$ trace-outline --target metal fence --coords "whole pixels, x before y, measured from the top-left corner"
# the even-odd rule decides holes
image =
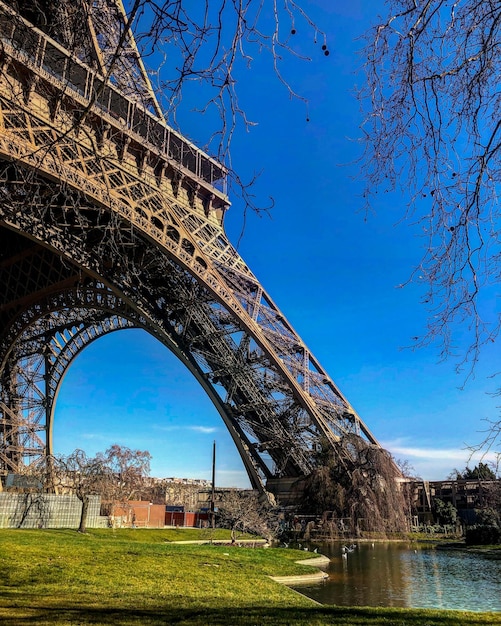
[[[78,528],[80,519],[82,503],[75,495],[62,495],[31,493],[0,493],[0,528]],[[89,506],[86,525],[90,528],[106,527],[109,519],[100,515],[100,496],[90,496]]]

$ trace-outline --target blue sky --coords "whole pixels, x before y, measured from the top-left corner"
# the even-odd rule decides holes
[[[361,62],[356,53],[362,43],[356,40],[376,18],[381,2],[314,0],[305,3],[313,18],[327,34],[330,53],[327,57],[298,31],[297,49],[313,56],[312,63],[285,62],[284,71],[296,90],[309,99],[308,121],[304,104],[290,100],[284,87],[274,78],[268,59],[256,56],[252,73],[242,76],[239,83],[241,104],[256,125],[250,132],[238,131],[233,146],[233,167],[246,179],[261,171],[254,193],[264,201],[272,195],[275,204],[270,217],[249,214],[239,251],[282,311],[373,432],[397,458],[406,459],[424,479],[439,479],[466,465],[469,454],[465,447],[481,440],[486,418],[498,417],[500,400],[490,395],[500,383],[488,377],[499,369],[498,350],[495,345],[484,351],[473,378],[455,372],[455,359],[440,363],[436,345],[415,351],[404,348],[425,331],[427,313],[420,303],[424,287],[412,283],[404,288],[396,287],[405,282],[420,259],[424,242],[416,228],[400,220],[407,199],[395,194],[380,200],[366,220],[362,211],[357,166],[361,118],[353,90],[363,77],[356,72]],[[220,417],[200,387],[169,351],[142,331],[130,330],[109,334],[87,347],[68,370],[57,402],[54,435],[55,451],[66,454],[78,446],[93,454],[115,443],[151,451],[153,475],[210,478],[212,442],[217,440],[217,484],[227,486],[247,486],[244,468]],[[236,244],[243,225],[242,207],[235,199],[225,221],[230,239]],[[203,122],[185,113],[185,132],[194,141],[203,141]],[[459,349],[465,337],[458,335]]]

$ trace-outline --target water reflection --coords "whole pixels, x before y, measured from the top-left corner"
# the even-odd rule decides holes
[[[451,609],[479,611],[501,611],[501,559],[488,555],[427,549],[417,549],[409,544],[399,543],[359,543],[351,553],[342,555],[342,544],[326,544],[318,550],[332,559],[327,571],[330,579],[319,586],[297,588],[300,592],[322,603],[349,606],[384,606]]]

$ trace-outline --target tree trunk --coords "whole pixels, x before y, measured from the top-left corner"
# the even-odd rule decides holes
[[[80,524],[78,530],[81,534],[86,532],[86,526],[87,516],[89,505],[89,496],[82,496],[81,498],[82,506],[80,520]]]

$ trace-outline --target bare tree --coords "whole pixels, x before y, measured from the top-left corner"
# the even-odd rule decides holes
[[[196,111],[204,116],[204,122],[209,121],[210,134],[205,139],[207,146],[212,146],[220,159],[226,160],[231,140],[239,119],[247,130],[255,124],[247,116],[239,101],[238,84],[258,55],[267,56],[279,81],[283,84],[291,99],[297,99],[307,104],[305,98],[295,90],[291,76],[286,76],[282,70],[284,58],[292,56],[306,61],[311,59],[300,54],[294,40],[308,36],[318,45],[320,55],[329,55],[325,35],[307,14],[304,1],[286,0],[280,3],[263,0],[246,0],[242,2],[231,2],[227,0],[203,1],[195,5],[181,0],[165,2],[147,2],[136,0],[134,8],[138,5],[136,24],[137,38],[146,59],[150,58],[156,64],[161,61],[156,73],[157,83],[166,104],[165,109],[171,121],[176,124],[176,117],[185,97],[195,93],[200,94]]]
[[[417,476],[416,471],[408,459],[394,459],[396,465],[399,469],[401,473],[402,477],[409,479],[420,480],[420,477]]]
[[[205,0],[195,4],[180,0],[166,2],[135,0],[129,14],[129,23],[134,31],[143,57],[155,70],[150,73],[168,122],[186,134],[186,128],[182,121],[188,115],[201,115],[204,136],[195,137],[195,141],[229,168],[228,180],[232,195],[242,201],[244,214],[249,209],[259,213],[266,213],[273,207],[273,199],[267,205],[253,194],[252,189],[258,174],[245,181],[233,167],[231,155],[232,139],[239,128],[248,131],[260,121],[248,118],[245,105],[241,103],[239,85],[252,79],[252,68],[257,62],[256,57],[266,57],[277,79],[283,86],[290,99],[301,102],[305,112],[305,120],[309,121],[308,102],[294,85],[294,77],[286,74],[284,60],[291,57],[303,62],[312,61],[312,57],[301,52],[296,40],[306,38],[316,45],[316,57],[329,56],[326,35],[306,12],[306,3],[301,0],[285,0],[279,3],[266,0],[246,0],[239,2],[224,0]]]
[[[470,459],[479,453],[484,457],[488,451],[494,450],[501,441],[501,419],[497,420],[487,418],[484,420],[488,426],[484,430],[484,436],[482,440],[473,445],[469,446],[470,453]],[[499,474],[501,463],[501,451],[495,452],[495,459],[492,463],[493,469],[496,474]],[[501,390],[499,390],[497,395],[501,395]]]
[[[51,461],[53,479],[58,488],[67,490],[71,493],[74,493],[81,502],[82,506],[78,531],[82,533],[86,532],[87,515],[91,495],[99,495],[108,479],[108,470],[102,458],[96,457],[88,457],[82,449],[77,449],[68,456],[54,457]]]
[[[103,453],[99,453],[94,457],[88,457],[84,451],[79,449],[67,456],[55,457],[49,459],[47,464],[48,468],[47,473],[57,490],[65,490],[75,494],[82,503],[79,532],[86,533],[86,525],[89,503],[91,495],[99,495],[112,506],[116,501],[123,505],[137,492],[141,489],[145,477],[149,472],[149,466],[151,455],[145,451],[132,450],[115,444]]]
[[[239,533],[247,532],[261,536],[270,541],[277,536],[279,528],[279,513],[255,491],[241,491],[233,489],[221,493],[220,498],[217,503],[217,518],[219,524],[231,529],[232,542],[236,540]]]
[[[376,193],[398,191],[408,201],[405,217],[419,226],[425,243],[423,257],[410,279],[425,283],[427,290],[424,300],[430,313],[427,331],[423,337],[415,337],[416,347],[437,340],[443,357],[458,357],[458,369],[466,368],[467,375],[472,372],[484,346],[496,341],[499,335],[501,319],[489,301],[489,290],[500,279],[500,212],[497,194],[501,178],[501,123],[499,115],[501,99],[498,83],[500,64],[498,51],[501,43],[501,7],[493,0],[425,0],[389,0],[387,14],[367,35],[363,52],[367,81],[359,97],[366,117],[363,125],[365,152],[362,161],[362,174],[366,185],[364,195],[369,208]],[[457,332],[469,333],[469,348],[457,356],[455,343]],[[498,422],[493,425],[494,440],[500,435]]]
[[[100,485],[102,498],[109,502],[111,514],[114,507],[117,502],[124,508],[128,501],[138,497],[144,489],[145,483],[145,478],[149,475],[151,455],[148,451],[133,450],[127,447],[114,444],[103,453],[98,453],[96,460],[107,470],[103,475],[104,479]]]

